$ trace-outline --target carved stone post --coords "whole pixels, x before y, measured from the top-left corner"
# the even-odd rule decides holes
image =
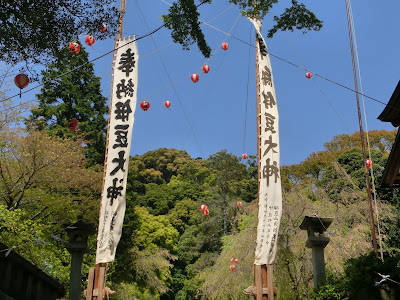
[[[333,221],[333,218],[321,218],[317,216],[305,216],[303,221],[301,225],[300,224],[300,229],[307,230],[308,236],[305,246],[312,249],[312,257],[313,273],[314,287],[317,288],[326,282],[326,278],[324,256],[324,249],[331,239],[325,235],[327,229]]]
[[[78,222],[71,225],[64,224],[64,226],[69,236],[69,242],[66,246],[67,250],[72,254],[71,262],[70,279],[69,296],[69,300],[81,300],[81,286],[82,274],[83,254],[88,252],[88,247],[87,242],[88,236],[94,234],[96,231],[93,225],[82,221],[82,217],[79,217]]]

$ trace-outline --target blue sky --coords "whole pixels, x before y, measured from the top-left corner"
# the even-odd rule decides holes
[[[200,18],[211,26],[203,24],[202,27],[213,54],[209,60],[204,58],[195,45],[188,51],[184,51],[180,45],[172,43],[169,31],[164,28],[151,36],[138,41],[139,60],[138,98],[132,143],[131,155],[141,154],[161,147],[183,149],[193,157],[206,157],[223,149],[238,156],[243,153],[256,154],[256,103],[255,80],[255,49],[247,44],[254,44],[254,30],[251,23],[240,15],[239,9],[225,0],[214,0],[211,5],[203,5],[199,8]],[[273,39],[266,39],[269,52],[273,55],[271,60],[280,117],[280,149],[282,165],[300,163],[313,152],[323,150],[323,144],[338,134],[353,133],[359,130],[355,93],[329,81],[335,82],[353,89],[354,85],[349,43],[345,0],[339,1],[327,0],[323,1],[305,0],[305,4],[324,22],[324,27],[318,32],[278,32]],[[363,93],[384,103],[388,102],[399,80],[400,63],[398,29],[394,24],[400,7],[400,1],[380,1],[364,0],[351,2],[353,12],[362,83]],[[146,34],[162,24],[160,16],[166,13],[169,5],[162,0],[127,0],[123,36]],[[365,97],[368,130],[381,129],[393,130],[392,125],[380,122],[377,118],[384,108],[382,104]],[[112,54],[94,62],[96,75],[102,77],[102,93],[109,98]],[[86,48],[92,60],[112,50],[113,38],[105,41],[98,41],[91,47]],[[279,15],[291,1],[281,1],[263,21],[262,33],[265,37],[272,24],[273,16]],[[305,77],[305,71],[283,60],[305,68],[330,80],[325,80],[315,75],[310,80]],[[139,106],[143,98],[150,102],[150,109],[144,113]],[[199,73],[200,81],[193,84],[189,77],[194,73]],[[206,62],[212,70],[207,74],[202,74],[201,67]],[[219,47],[225,40],[230,46],[226,52]],[[164,100],[172,101],[170,109],[164,107]],[[225,34],[230,33],[235,39]]]

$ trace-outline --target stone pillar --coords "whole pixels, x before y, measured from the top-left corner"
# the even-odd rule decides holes
[[[65,224],[64,226],[69,236],[69,242],[66,246],[67,250],[71,253],[72,258],[71,259],[70,279],[69,294],[69,300],[81,300],[81,286],[82,274],[83,254],[89,251],[87,243],[88,236],[93,234],[96,232],[93,225],[82,221],[82,217],[79,217],[78,221],[74,224],[70,225]]]
[[[312,249],[312,258],[313,272],[314,288],[318,288],[318,287],[326,282],[326,278],[324,256],[324,249],[331,239],[325,235],[327,229],[333,221],[333,218],[321,218],[317,216],[305,216],[303,221],[301,225],[300,224],[300,229],[307,230],[308,236],[305,246]]]

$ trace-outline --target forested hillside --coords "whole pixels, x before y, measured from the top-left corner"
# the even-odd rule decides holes
[[[159,149],[132,158],[130,163],[126,220],[122,238],[110,276],[116,290],[121,291],[117,299],[129,299],[133,293],[138,299],[160,299],[247,299],[241,292],[253,282],[252,267],[254,256],[257,220],[257,172],[254,157],[244,160],[224,151],[218,152],[205,160],[191,158],[185,151],[173,149]],[[279,249],[275,271],[275,278],[279,293],[279,299],[311,299],[313,292],[311,250],[304,247],[308,235],[298,228],[305,215],[317,215],[323,217],[333,217],[334,221],[328,231],[331,241],[325,252],[328,274],[332,274],[332,289],[338,289],[344,300],[351,291],[351,276],[335,287],[334,280],[343,276],[349,259],[359,257],[372,251],[369,215],[359,134],[340,135],[325,144],[325,150],[311,155],[300,164],[282,167],[282,176],[284,199],[283,217],[279,237]],[[377,189],[380,235],[385,256],[397,254],[398,243],[396,238],[397,212],[397,193]],[[371,131],[369,135],[375,184],[378,188],[390,149],[395,137],[395,131]],[[200,208],[203,203],[209,207],[210,215],[204,216]],[[238,259],[234,272],[230,270],[231,258]],[[237,205],[238,201],[243,202],[242,208]],[[392,276],[399,272],[392,270]],[[364,282],[367,287],[371,282]]]
[[[183,150],[161,148],[130,159],[127,192],[127,206],[122,237],[117,249],[116,260],[108,270],[107,283],[118,293],[111,299],[249,299],[241,292],[252,284],[257,221],[257,169],[254,155],[245,160],[223,150],[205,159],[192,157]],[[275,283],[279,292],[279,299],[348,299],[349,295],[380,280],[377,272],[389,274],[393,280],[400,281],[397,264],[400,245],[398,235],[399,198],[397,192],[379,189],[380,181],[396,131],[370,131],[369,135],[379,218],[379,230],[385,259],[383,263],[372,256],[371,232],[359,134],[337,136],[324,145],[324,150],[310,155],[307,159],[299,164],[282,167],[283,211],[275,270]],[[83,215],[84,220],[97,224],[102,172],[101,167],[88,160],[79,135],[61,138],[54,134],[36,128],[22,129],[10,125],[9,120],[2,120],[0,162],[0,240],[62,282],[68,286],[70,257],[65,248],[66,237],[62,224],[73,224],[79,215]],[[306,214],[335,218],[328,230],[331,241],[324,251],[329,283],[317,293],[313,292],[311,250],[304,247],[308,234],[298,228]],[[90,238],[91,252],[85,256],[83,275],[87,275],[89,267],[94,265],[95,243],[96,236]],[[204,215],[200,208],[202,204],[207,205],[210,214]],[[235,264],[235,270],[231,271],[230,264]],[[367,270],[361,268],[366,266],[374,266]]]

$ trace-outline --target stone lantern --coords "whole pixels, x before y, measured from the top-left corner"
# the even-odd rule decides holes
[[[312,250],[313,279],[315,289],[326,282],[326,278],[324,256],[324,249],[331,239],[325,235],[327,229],[333,221],[333,218],[321,218],[317,216],[305,216],[303,221],[300,226],[300,229],[307,230],[308,236],[306,243],[306,247],[311,248]]]
[[[89,250],[87,242],[89,235],[93,235],[96,231],[96,230],[93,224],[83,222],[81,215],[77,222],[73,224],[64,224],[65,229],[68,234],[69,238],[68,244],[66,246],[67,250],[71,253],[72,258],[71,259],[70,282],[69,293],[69,300],[81,300],[81,286],[82,274],[83,254],[88,252]]]

